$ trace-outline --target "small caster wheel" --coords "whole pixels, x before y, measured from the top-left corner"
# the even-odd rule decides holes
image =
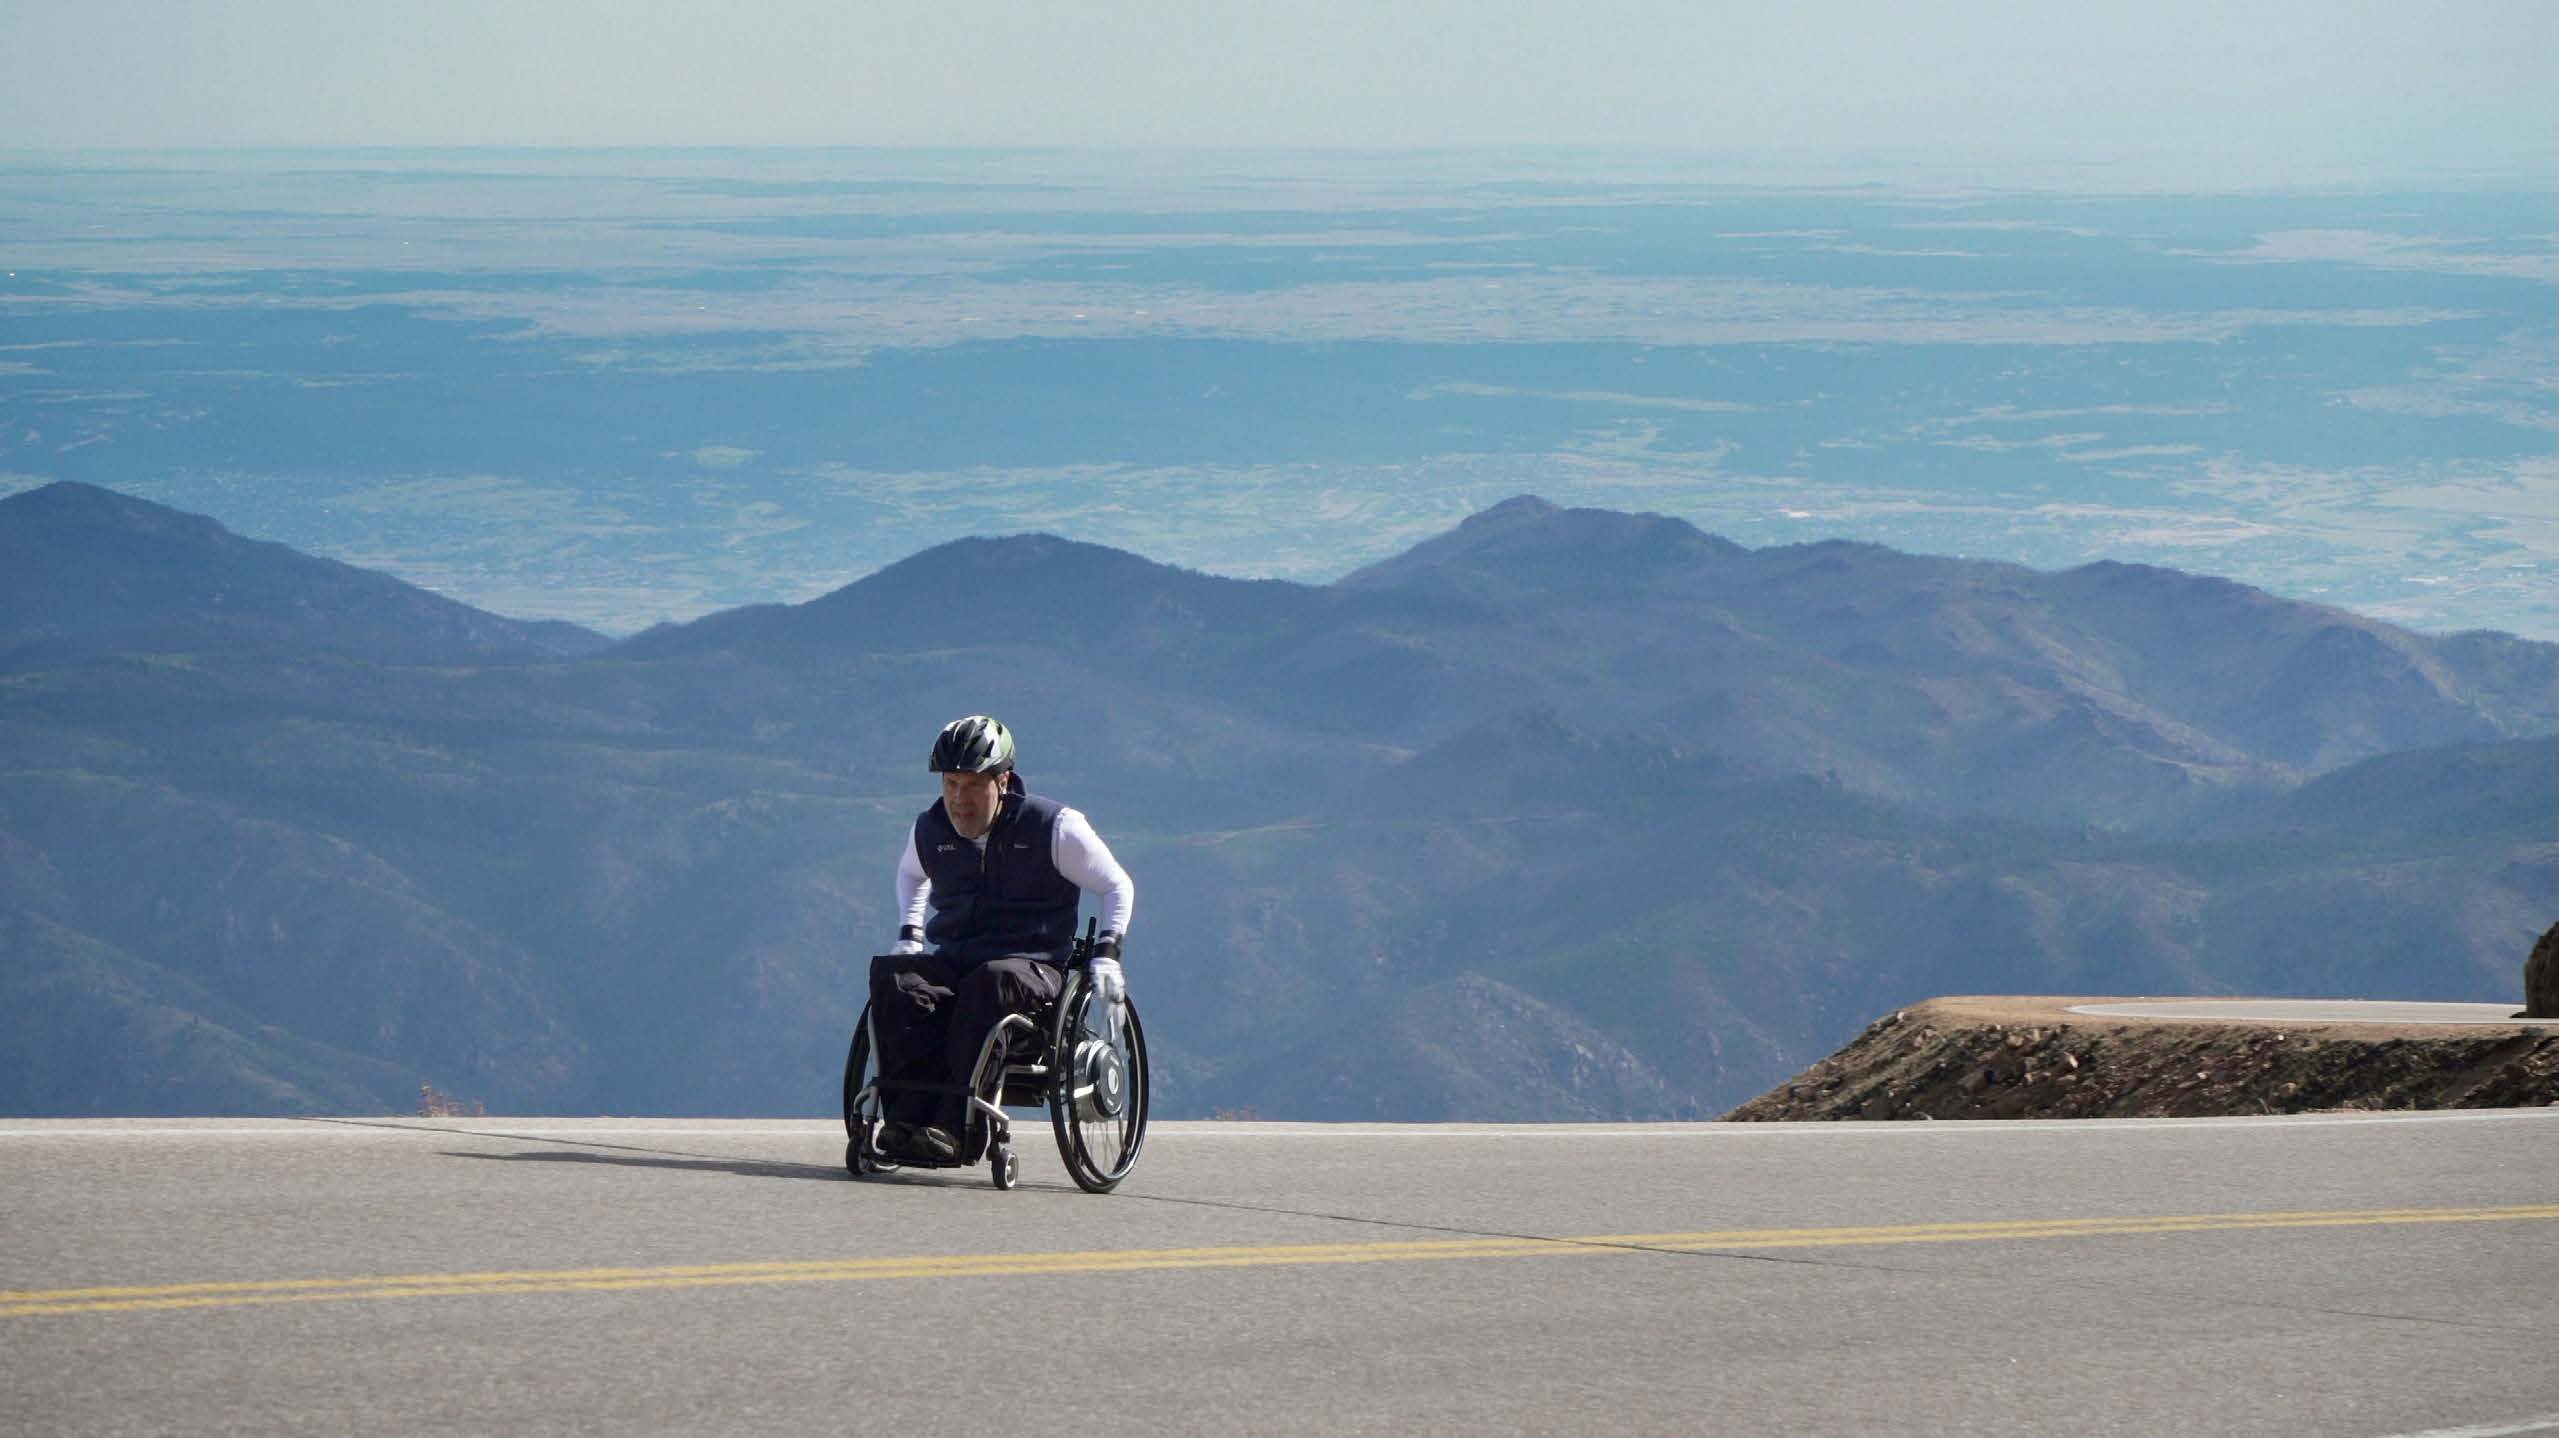
[[[878,1129],[876,1123],[864,1138],[857,1138],[848,1142],[845,1161],[847,1170],[853,1177],[862,1178],[896,1172],[899,1165],[883,1159],[876,1145]]]
[[[1008,1191],[1014,1189],[1018,1182],[1018,1158],[1008,1145],[1000,1144],[994,1146],[990,1154],[990,1163],[995,1186],[1000,1190]]]

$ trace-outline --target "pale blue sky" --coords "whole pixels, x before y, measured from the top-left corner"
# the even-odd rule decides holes
[[[1392,0],[1106,0],[1102,3],[614,0],[230,0],[0,0],[0,147],[647,145],[1122,146],[1636,146],[1810,157],[1880,151],[1933,159],[2146,162],[2170,178],[2248,182],[2465,174],[2559,175],[2559,89],[2548,78],[2559,43],[2559,4],[2515,3],[1753,4]]]

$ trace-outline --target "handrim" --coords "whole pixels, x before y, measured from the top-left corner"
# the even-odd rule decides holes
[[[1098,1112],[1076,1058],[1087,1036],[1104,1038],[1099,1030],[1086,1024],[1094,996],[1079,972],[1061,999],[1061,1020],[1053,1039],[1059,1072],[1053,1077],[1049,1096],[1053,1130],[1070,1176],[1087,1192],[1107,1193],[1131,1171],[1142,1149],[1151,1097],[1143,1028],[1133,1000],[1122,999],[1122,1038],[1113,1048],[1124,1066],[1126,1096],[1122,1114],[1115,1117]]]

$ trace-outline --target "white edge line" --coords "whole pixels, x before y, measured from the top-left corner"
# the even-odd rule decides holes
[[[2129,1119],[1885,1121],[1707,1122],[1653,1125],[1319,1124],[1171,1120],[1154,1126],[1155,1136],[1176,1139],[1520,1139],[1641,1140],[1671,1138],[1735,1141],[1757,1138],[1816,1139],[2067,1133],[2092,1136],[2144,1132],[2525,1121],[2559,1122],[2559,1106],[2408,1113]],[[717,1126],[548,1125],[537,1119],[493,1129],[398,1122],[287,1122],[255,1127],[168,1125],[85,1127],[74,1121],[44,1121],[44,1127],[0,1125],[0,1141],[60,1139],[237,1139],[324,1138],[377,1141],[409,1136],[524,1141],[633,1138],[803,1138],[841,1135],[838,1119],[812,1119],[794,1123],[746,1122]]]
[[[2389,1438],[2508,1438],[2512,1435],[2559,1431],[2559,1412],[2506,1423],[2495,1423],[2454,1428],[2436,1429],[2393,1435]]]
[[[1213,1122],[1150,1125],[1150,1137],[1170,1128],[1174,1138],[1489,1138],[1493,1137],[1607,1139],[1689,1138],[1728,1141],[1752,1138],[1867,1138],[1936,1135],[1984,1136],[2013,1133],[2066,1133],[2096,1135],[2154,1131],[2241,1130],[2397,1124],[2490,1122],[2520,1119],[2559,1123],[2559,1108],[2543,1107],[2391,1114],[2340,1113],[2331,1115],[2029,1120],[1710,1122],[1655,1127],[1496,1125],[1292,1125]]]
[[[2440,1003],[2387,1000],[2266,1000],[2191,998],[2100,1002],[2066,1006],[2066,1013],[2096,1018],[2127,1018],[2311,1027],[2345,1025],[2387,1025],[2449,1027],[2475,1026],[2541,1028],[2559,1020],[2522,1017],[2501,1003]],[[2430,1016],[2402,1011],[2429,1009],[2449,1011],[2445,1016]],[[2453,1017],[2449,1013],[2472,1013],[2477,1017]],[[2491,1017],[2486,1010],[2505,1010]]]

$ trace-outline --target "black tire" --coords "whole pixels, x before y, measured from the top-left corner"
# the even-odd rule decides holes
[[[843,1111],[848,1140],[846,1168],[855,1177],[896,1171],[896,1165],[883,1160],[870,1143],[874,1127],[880,1116],[876,1094],[866,1103],[859,1095],[878,1078],[870,1047],[869,1011],[867,1005],[855,1027],[849,1051],[843,1084]]]
[[[1150,1101],[1149,1074],[1143,1033],[1134,1000],[1123,1000],[1117,1025],[1108,1022],[1109,1004],[1091,991],[1080,972],[1071,975],[1060,1001],[1060,1020],[1054,1052],[1058,1070],[1048,1093],[1052,1126],[1065,1167],[1078,1186],[1090,1193],[1107,1193],[1131,1172],[1142,1150]]]
[[[1019,1175],[1018,1159],[1008,1144],[1000,1143],[993,1144],[990,1160],[994,1185],[998,1190],[1009,1191],[1017,1187]]]

